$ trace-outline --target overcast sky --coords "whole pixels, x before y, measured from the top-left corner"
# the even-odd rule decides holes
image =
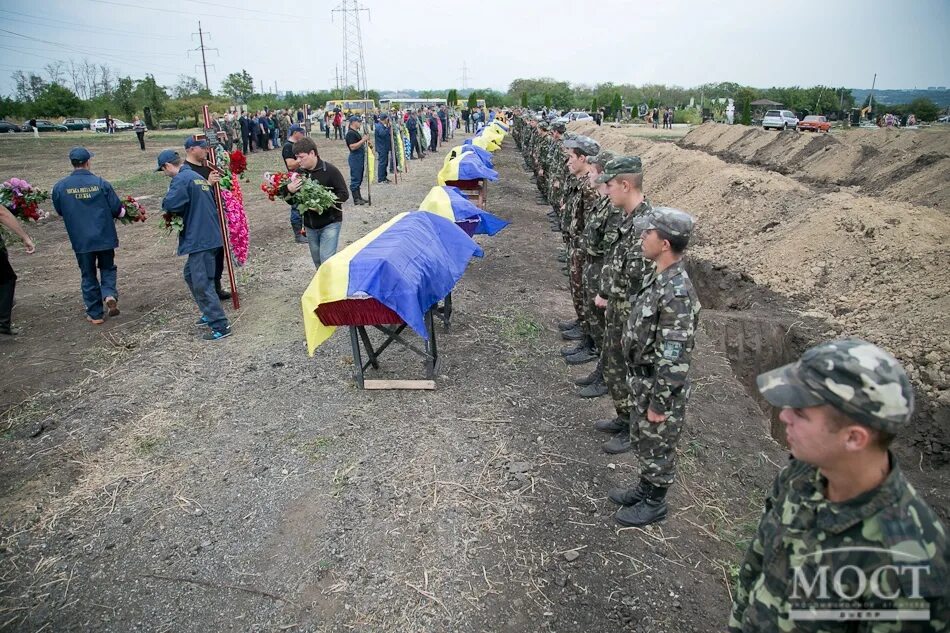
[[[512,78],[551,77],[575,83],[664,83],[690,87],[704,82],[733,81],[760,87],[779,85],[870,87],[874,72],[880,89],[950,86],[950,0],[911,0],[907,2],[800,0],[782,3],[723,0],[702,3],[683,0],[602,0],[588,3],[574,0],[407,3],[362,0],[371,13],[362,15],[362,34],[369,87],[379,89],[462,87],[463,62],[468,68],[468,87],[489,87],[505,90]],[[134,0],[0,0],[0,94],[13,93],[12,71],[21,69],[40,73],[48,61],[87,58],[137,78],[150,71],[162,85],[172,86],[181,74],[202,78],[197,40],[198,21],[210,34],[207,39],[210,84],[216,92],[227,73],[245,68],[259,86],[297,91],[333,87],[336,64],[342,65],[342,19],[331,11],[341,0],[321,1],[166,0],[145,3]]]

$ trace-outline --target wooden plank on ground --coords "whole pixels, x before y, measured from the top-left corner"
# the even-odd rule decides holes
[[[364,389],[371,390],[401,389],[406,390],[435,390],[435,380],[392,380],[370,379],[364,379]]]

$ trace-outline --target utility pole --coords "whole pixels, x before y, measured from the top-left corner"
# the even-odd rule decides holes
[[[210,32],[203,32],[200,21],[199,22],[199,31],[196,33],[192,33],[192,37],[197,34],[199,38],[199,47],[191,50],[196,51],[200,51],[202,60],[201,67],[202,65],[206,88],[210,93],[210,86],[208,76],[208,65],[206,61],[206,50],[213,50],[218,52],[218,48],[211,48],[205,47],[203,39],[205,34],[210,35]],[[215,68],[212,63],[212,68]],[[197,70],[197,65],[195,67]]]
[[[366,82],[365,61],[361,33],[360,14],[365,11],[369,17],[369,9],[361,6],[358,0],[341,0],[340,4],[331,11],[331,21],[336,13],[342,14],[343,24],[343,66],[342,81],[343,98],[347,98],[347,92],[351,87],[366,100],[368,92]]]
[[[468,79],[467,63],[463,60],[462,72],[461,79],[461,84],[462,90],[468,90],[468,83],[469,77]]]

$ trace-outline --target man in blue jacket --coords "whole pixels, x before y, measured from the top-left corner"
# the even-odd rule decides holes
[[[114,260],[118,240],[114,220],[124,213],[124,208],[110,183],[90,171],[90,162],[93,154],[83,147],[75,147],[69,153],[69,159],[74,169],[73,173],[56,183],[52,191],[52,199],[55,211],[63,217],[66,229],[80,269],[82,281],[81,286],[88,321],[96,325],[102,324],[104,320],[104,304],[109,316],[118,316],[117,270]]]
[[[187,255],[188,259],[184,268],[184,278],[202,314],[196,325],[210,327],[210,331],[202,337],[206,340],[216,341],[231,335],[230,326],[215,290],[215,251],[223,246],[217,209],[212,188],[221,178],[216,172],[211,172],[206,179],[194,170],[176,151],[168,149],[161,152],[158,157],[158,171],[162,171],[172,179],[167,193],[162,202],[162,210],[182,216],[183,228],[179,234],[178,255]]]
[[[377,181],[380,183],[388,183],[392,182],[387,178],[387,167],[390,161],[391,147],[391,134],[389,124],[389,115],[386,113],[382,113],[379,118],[379,122],[375,124],[375,142],[377,154]]]

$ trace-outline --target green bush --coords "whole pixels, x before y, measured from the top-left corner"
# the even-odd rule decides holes
[[[692,108],[685,108],[685,109],[674,110],[674,123],[679,123],[697,125],[701,123],[701,112]]]

